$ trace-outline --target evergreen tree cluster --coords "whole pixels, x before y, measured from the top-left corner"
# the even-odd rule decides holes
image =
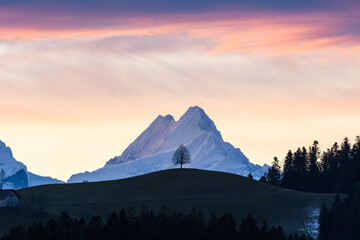
[[[330,209],[324,203],[320,211],[319,224],[320,226],[318,240],[340,240],[344,239],[349,240],[356,240],[360,239],[360,196],[359,192],[354,194],[350,194],[347,199],[341,200],[339,196],[336,196],[334,201]]]
[[[168,214],[167,211],[161,210],[157,215],[143,207],[139,215],[135,217],[123,210],[118,213],[113,212],[105,223],[99,216],[94,216],[88,222],[84,218],[78,219],[71,218],[67,213],[63,213],[55,220],[49,220],[45,225],[41,223],[34,223],[26,229],[21,226],[12,229],[0,240],[65,240],[119,240],[135,239],[152,240],[166,240],[170,239],[175,240],[206,240],[219,240],[217,239],[227,240],[310,240],[310,238],[298,235],[286,237],[281,227],[268,227],[266,221],[263,221],[261,228],[251,215],[241,221],[241,225],[237,226],[236,222],[231,214],[226,214],[219,218],[213,215],[206,221],[202,213],[194,209],[188,214],[183,214],[175,212]]]
[[[289,150],[285,158],[282,168],[282,170],[276,157],[272,165],[260,180],[261,181],[269,183],[273,185],[300,191],[346,193],[353,191],[359,186],[360,180],[360,152],[360,137],[358,136],[355,141],[355,145],[351,145],[348,138],[344,138],[343,142],[339,146],[337,142],[333,146],[322,153],[320,151],[319,144],[316,140],[309,148],[302,147],[293,152]]]

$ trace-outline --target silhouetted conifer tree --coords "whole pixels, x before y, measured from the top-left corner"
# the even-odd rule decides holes
[[[295,180],[295,173],[293,163],[293,154],[291,150],[289,150],[285,158],[283,169],[283,177],[281,183],[281,185],[282,187],[294,189],[296,185]]]
[[[266,173],[266,178],[267,182],[275,186],[280,186],[281,178],[281,169],[279,163],[279,161],[277,157],[274,157],[274,159],[272,163],[272,165],[268,170],[267,175]]]
[[[312,191],[317,191],[318,187],[319,173],[318,160],[320,153],[320,151],[318,145],[318,141],[315,140],[312,146],[310,146],[309,151],[307,175],[307,183],[306,181],[307,186],[307,190]]]

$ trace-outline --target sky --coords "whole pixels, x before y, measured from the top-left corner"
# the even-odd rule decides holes
[[[270,164],[274,156],[283,159],[287,150],[309,145],[317,139],[323,151],[346,136],[353,142],[360,131],[360,2],[347,0],[222,0],[172,0],[113,0],[95,1],[1,0],[0,5],[0,139],[12,148],[15,158],[27,165],[29,172],[65,180],[75,173],[94,170],[103,166],[107,160],[118,155],[159,115],[171,114],[177,119],[191,106],[201,106],[214,122],[225,140],[240,148],[253,164]]]

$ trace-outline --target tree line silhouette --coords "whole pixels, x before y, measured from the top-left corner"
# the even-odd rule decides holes
[[[279,160],[275,157],[272,165],[266,173],[261,177],[260,181],[269,183],[273,185],[300,191],[336,193],[348,193],[354,191],[360,187],[360,136],[357,136],[352,146],[349,139],[345,137],[341,145],[335,142],[332,147],[321,153],[318,142],[314,141],[312,145],[308,148],[302,147],[293,152],[289,150],[285,157],[282,168],[280,165]]]
[[[219,239],[228,240],[310,240],[311,238],[304,236],[293,235],[286,237],[281,227],[269,227],[264,219],[260,228],[255,219],[250,215],[245,219],[242,220],[239,227],[231,214],[226,214],[219,218],[212,214],[210,218],[206,220],[201,212],[194,209],[188,214],[183,214],[176,212],[169,214],[164,206],[157,215],[143,207],[139,215],[135,216],[122,209],[119,213],[113,212],[108,219],[104,223],[101,217],[95,216],[88,221],[83,218],[77,220],[64,212],[56,219],[49,220],[46,224],[40,223],[34,223],[26,229],[22,225],[12,229],[0,239],[3,240],[65,240],[113,240],[118,239],[125,240],[129,239],[158,240],[166,240],[170,239],[175,240],[206,240],[217,240]]]

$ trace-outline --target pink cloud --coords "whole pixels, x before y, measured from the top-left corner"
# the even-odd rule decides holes
[[[96,15],[90,20],[82,15],[56,15],[43,13],[33,19],[23,10],[13,10],[10,15],[8,11],[0,10],[0,28],[2,39],[13,41],[52,39],[66,39],[99,38],[139,36],[166,36],[171,40],[175,36],[183,35],[196,41],[203,41],[203,49],[212,54],[227,52],[257,53],[269,55],[298,54],[309,53],[313,51],[326,51],[330,48],[347,53],[346,48],[357,48],[360,41],[357,26],[354,20],[358,18],[358,10],[354,10],[339,14],[331,12],[309,13],[276,13],[268,11],[242,11],[238,12],[226,11],[216,11],[191,14],[144,14],[138,15],[124,14],[117,16]]]

